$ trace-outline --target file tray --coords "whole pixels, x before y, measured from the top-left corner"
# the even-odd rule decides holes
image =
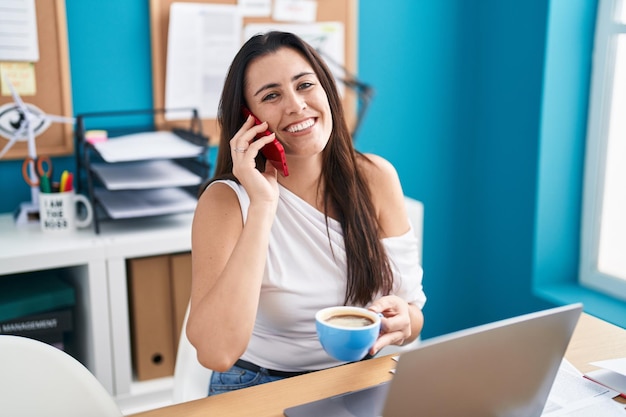
[[[29,273],[10,276],[0,277],[0,323],[13,319],[59,309],[73,307],[76,301],[75,290],[72,286],[53,273],[47,272],[39,274],[33,274]]]
[[[76,163],[78,168],[77,192],[85,190],[94,210],[94,228],[97,235],[100,231],[100,222],[104,220],[115,220],[179,214],[194,211],[197,201],[197,194],[202,183],[208,179],[210,168],[208,157],[209,138],[203,135],[197,109],[153,109],[94,113],[78,115],[76,127]],[[170,131],[155,130],[155,126],[137,125],[139,119],[171,111],[189,113],[189,129],[175,128]],[[98,141],[87,141],[87,130],[106,130],[107,134]]]

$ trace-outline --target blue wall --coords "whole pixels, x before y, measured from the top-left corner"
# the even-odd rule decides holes
[[[537,186],[537,168],[548,2],[543,0],[512,2],[497,0],[463,1],[405,1],[403,8],[367,8],[368,2],[361,2],[360,29],[360,76],[377,86],[377,95],[358,142],[360,149],[383,154],[397,166],[407,194],[425,202],[424,258],[425,284],[429,300],[425,309],[426,319],[425,336],[436,334],[549,306],[532,294],[532,256]],[[384,35],[371,27],[387,27]]]
[[[594,0],[398,0],[382,7],[381,1],[361,0],[359,4],[359,78],[375,87],[376,93],[356,140],[359,150],[381,154],[397,166],[406,193],[425,203],[424,254],[425,284],[427,296],[425,337],[551,306],[533,294],[533,278],[541,264],[536,257],[547,229],[536,225],[542,220],[541,177],[550,173],[543,158],[545,138],[557,133],[541,133],[544,74],[550,25],[555,15],[573,7],[577,19],[585,22],[577,39],[586,45],[592,39]],[[74,113],[116,109],[148,108],[152,107],[149,18],[148,1],[111,0],[104,2],[66,0]],[[20,178],[18,162],[0,162],[0,177],[14,180],[0,182],[0,212],[10,212],[30,195]],[[580,193],[568,193],[559,207],[566,213],[566,233],[577,234]],[[584,71],[569,81],[584,91],[589,80]],[[566,187],[580,190],[580,174],[564,178]],[[581,164],[582,155],[577,150],[565,170]],[[57,164],[71,166],[71,158],[58,158]],[[571,265],[572,250],[562,254]]]

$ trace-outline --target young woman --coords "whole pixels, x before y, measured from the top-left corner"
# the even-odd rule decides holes
[[[418,261],[417,242],[407,216],[400,181],[392,165],[380,157],[360,153],[354,150],[338,92],[329,69],[314,49],[291,33],[273,32],[255,36],[245,43],[232,62],[223,90],[218,119],[222,131],[215,176],[201,193],[193,222],[192,237],[193,272],[191,306],[187,332],[202,364],[213,371],[209,395],[232,390],[342,364],[326,354],[316,337],[315,311],[333,305],[360,305],[383,314],[381,334],[369,354],[374,354],[386,345],[407,343],[418,337],[423,325],[422,308],[426,299],[422,289],[422,271]],[[260,149],[277,138],[284,146],[289,173],[286,177],[261,156]],[[259,125],[241,112],[244,106],[264,122]],[[256,135],[270,129],[274,134],[255,140]]]

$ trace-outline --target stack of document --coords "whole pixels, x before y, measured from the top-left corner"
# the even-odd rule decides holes
[[[626,397],[626,358],[615,359],[592,362],[589,364],[602,368],[585,374],[585,377],[620,393],[621,397]]]
[[[563,359],[541,417],[566,417],[570,416],[583,417],[626,417],[626,411],[622,405],[612,399],[617,396],[618,392],[589,380],[568,361]]]
[[[95,195],[109,216],[114,219],[123,219],[161,215],[193,211],[195,209],[197,201],[190,193],[178,188],[166,188],[162,189],[137,190],[127,191],[111,191],[103,189],[95,189]]]
[[[108,190],[150,189],[155,188],[194,186],[201,184],[202,178],[172,161],[166,160],[151,160],[147,161],[127,162],[114,164],[100,163],[93,163],[91,166],[92,171],[98,176]]]
[[[169,131],[158,131],[154,132],[146,132],[118,137],[94,144],[94,147],[103,159],[107,162],[123,162],[156,159],[168,159],[187,158],[200,155],[203,151],[203,147],[191,143],[181,138],[174,133]]]
[[[194,211],[198,199],[179,187],[198,186],[202,180],[200,176],[172,161],[174,159],[194,158],[202,154],[205,149],[188,141],[169,131],[157,131],[133,134],[113,138],[93,145],[104,161],[91,164],[90,169],[99,179],[104,187],[94,190],[95,196],[108,216],[114,219],[125,219],[170,214]]]

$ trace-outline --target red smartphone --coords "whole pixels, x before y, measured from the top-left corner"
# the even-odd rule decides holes
[[[273,141],[263,147],[261,151],[265,158],[270,161],[275,168],[285,177],[289,175],[284,149],[281,143],[275,138]],[[251,115],[254,119],[256,125],[260,125],[262,122],[257,117],[252,114],[250,110],[245,107],[242,107],[243,114],[247,117]],[[255,140],[273,133],[267,129],[266,131],[257,135]]]

